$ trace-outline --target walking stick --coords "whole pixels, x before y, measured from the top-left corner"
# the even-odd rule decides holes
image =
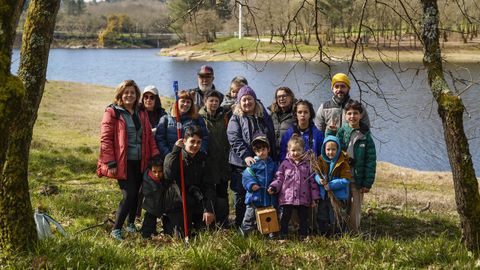
[[[185,242],[188,246],[188,221],[187,212],[186,195],[185,186],[184,171],[183,162],[182,151],[180,151],[179,156],[180,167],[181,189],[182,198],[183,212],[184,234],[184,238]],[[173,88],[175,95],[175,110],[176,114],[177,134],[177,139],[182,139],[182,127],[179,108],[178,101],[179,100],[178,95],[178,81],[173,81]]]

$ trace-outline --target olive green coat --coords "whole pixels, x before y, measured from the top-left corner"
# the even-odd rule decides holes
[[[201,107],[199,113],[204,120],[208,131],[209,142],[207,150],[208,152],[208,158],[211,168],[211,172],[214,172],[212,177],[215,177],[215,182],[216,184],[230,179],[230,166],[228,162],[230,149],[226,131],[228,122],[228,117],[225,113],[223,108],[220,107],[215,115],[209,115],[206,111],[205,107]]]

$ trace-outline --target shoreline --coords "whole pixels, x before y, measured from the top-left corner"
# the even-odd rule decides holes
[[[101,121],[102,114],[105,108],[111,101],[111,97],[115,88],[109,86],[84,83],[78,82],[51,80],[46,83],[46,88],[51,89],[60,89],[55,91],[60,91],[62,96],[68,93],[64,91],[73,91],[79,100],[86,100],[88,96],[92,94],[97,97],[95,102],[89,105],[90,111],[92,114],[88,115],[88,119],[92,118],[96,119],[93,125],[88,127],[88,130],[93,130],[93,134],[89,134],[95,138],[97,130],[96,123]],[[420,175],[425,176],[430,176],[436,178],[452,179],[452,175],[451,171],[437,171],[425,169],[425,170],[406,167],[390,162],[379,160],[377,160],[379,166],[377,166],[377,173],[390,172],[402,172],[408,174]],[[164,96],[160,96],[165,109],[168,109],[171,105],[174,99]],[[42,101],[42,103],[50,103],[51,101]],[[49,90],[45,95],[49,95],[51,90]],[[77,109],[82,108],[79,104]]]
[[[196,45],[189,45],[179,44],[174,46],[160,49],[159,55],[178,58],[187,61],[226,61],[249,62],[263,62],[267,61],[280,62],[297,62],[302,61],[307,62],[320,63],[320,56],[315,52],[303,52],[299,53],[294,51],[280,52],[264,52],[257,50],[235,50],[225,51],[212,48],[204,44]],[[360,57],[358,54],[358,47],[356,61],[365,62],[367,57],[369,62],[421,62],[423,59],[423,52],[421,48],[417,49],[412,49],[400,48],[400,50],[392,48],[385,48],[380,52],[373,48],[367,46]],[[480,47],[468,46],[452,47],[442,48],[442,57],[449,62],[474,63],[480,63]],[[351,61],[351,55],[354,47],[327,47],[324,51],[325,56],[323,60],[328,63],[338,62],[338,63]]]

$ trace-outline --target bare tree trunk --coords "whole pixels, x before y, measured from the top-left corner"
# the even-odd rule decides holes
[[[4,202],[8,200],[11,195],[15,193],[15,190],[10,190],[8,185],[13,184],[4,181],[3,174],[3,170],[10,141],[8,134],[10,134],[13,121],[19,110],[24,93],[24,88],[20,79],[10,73],[13,43],[15,38],[15,32],[21,12],[24,1],[2,1],[2,6],[0,9],[0,105],[0,133],[3,137],[0,141],[0,250],[4,251],[0,255],[5,256],[8,260],[8,254],[17,248],[22,249],[27,245],[16,246],[16,239],[11,235],[15,228],[5,226],[7,215],[11,211]]]
[[[437,0],[421,0],[423,7],[423,25],[422,38],[424,45],[424,64],[427,69],[429,83],[433,96],[436,100],[438,105],[438,113],[442,120],[445,138],[450,165],[452,170],[457,208],[460,218],[462,233],[462,240],[468,250],[479,253],[480,247],[480,196],[478,188],[478,182],[476,178],[467,138],[464,131],[463,122],[464,106],[460,97],[452,93],[447,84],[444,77],[439,39],[440,38]]]
[[[1,246],[10,252],[19,249],[24,249],[37,238],[29,194],[28,181],[28,166],[29,152],[33,129],[44,88],[50,45],[53,38],[53,33],[56,15],[60,4],[60,0],[51,1],[31,0],[29,6],[23,34],[20,66],[18,74],[25,86],[25,96],[22,103],[22,107],[17,108],[17,116],[13,121],[9,137],[10,141],[5,163],[0,180],[1,185],[0,192],[0,208],[2,212],[0,222]]]

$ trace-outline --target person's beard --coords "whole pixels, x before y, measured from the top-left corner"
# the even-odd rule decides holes
[[[203,92],[208,91],[206,90],[211,90],[213,85],[214,84],[210,84],[207,86],[199,85],[199,89]]]

